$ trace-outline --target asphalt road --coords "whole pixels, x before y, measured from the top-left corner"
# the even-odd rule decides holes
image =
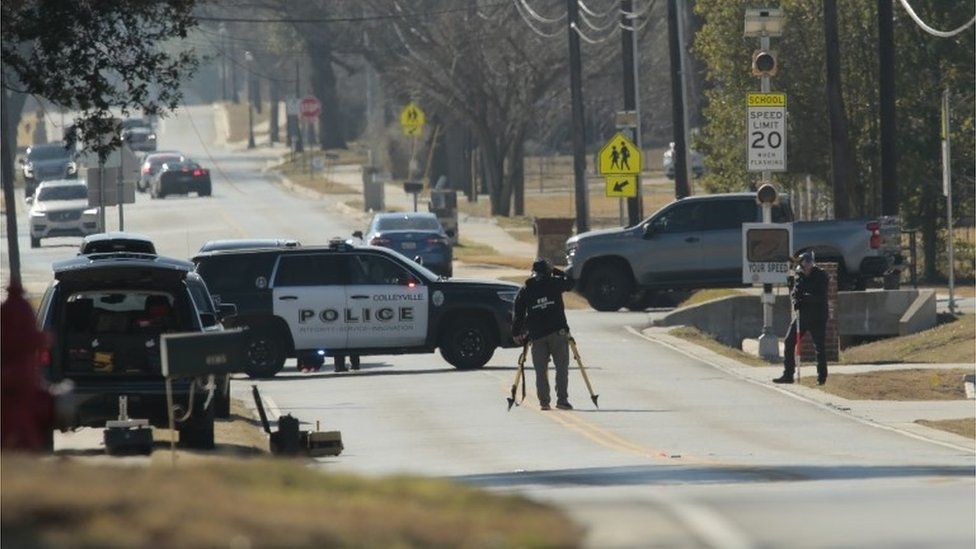
[[[576,411],[540,411],[533,395],[520,406],[506,412],[506,397],[515,374],[517,350],[499,351],[483,371],[457,372],[437,355],[364,357],[361,372],[298,374],[291,360],[279,377],[257,383],[275,413],[292,413],[308,425],[341,430],[347,450],[339,457],[319,460],[322,469],[367,474],[410,473],[454,478],[494,490],[517,492],[558,504],[589,527],[588,544],[593,547],[970,547],[976,546],[974,456],[971,451],[938,445],[867,425],[774,390],[745,382],[678,351],[646,340],[635,329],[647,324],[647,314],[573,311],[569,320],[603,408],[593,408],[577,370],[571,371],[570,388]],[[163,123],[160,147],[185,150],[206,164],[214,164],[214,198],[170,198],[154,202],[144,195],[126,213],[128,229],[151,235],[162,252],[185,258],[207,239],[241,236],[294,237],[313,244],[353,229],[327,201],[310,201],[288,193],[259,172],[265,161],[214,147],[211,109],[200,106]],[[73,254],[78,239],[53,240],[41,250],[30,250],[21,237],[27,280],[43,284],[53,259]],[[233,383],[235,396],[249,398],[249,380]]]

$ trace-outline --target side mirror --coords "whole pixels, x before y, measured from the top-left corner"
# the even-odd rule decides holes
[[[647,223],[643,229],[643,239],[649,239],[654,237],[656,230],[652,223]]]
[[[357,230],[352,233],[352,237],[362,240],[364,235],[362,231]]]
[[[219,315],[221,319],[237,315],[238,311],[236,304],[230,303],[222,303],[218,305]]]
[[[449,238],[453,238],[456,236],[456,232],[452,229],[447,229],[445,232],[445,233]]]
[[[212,313],[206,312],[201,312],[200,317],[201,323],[204,328],[212,327],[218,324],[218,320],[216,315]]]

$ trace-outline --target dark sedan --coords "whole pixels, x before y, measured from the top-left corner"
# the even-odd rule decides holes
[[[151,181],[149,190],[152,198],[162,198],[171,194],[188,194],[194,191],[199,196],[210,196],[212,192],[211,178],[209,170],[203,168],[195,162],[188,160],[164,163],[161,168]]]
[[[137,189],[141,192],[147,192],[152,181],[164,164],[175,162],[181,162],[187,159],[182,154],[176,151],[162,151],[149,154],[144,158],[142,163],[140,177],[137,183]]]
[[[453,273],[453,253],[449,237],[434,214],[414,212],[415,213],[381,213],[374,216],[364,240],[368,244],[392,249],[417,260],[430,270],[442,276],[450,277]]]
[[[47,180],[70,179],[77,178],[78,165],[73,159],[73,151],[60,142],[29,146],[25,155],[20,161],[25,185],[25,197],[30,197],[34,195],[35,190],[40,183]]]

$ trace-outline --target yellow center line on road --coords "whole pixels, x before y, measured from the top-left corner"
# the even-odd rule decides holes
[[[246,233],[245,229],[232,218],[222,207],[218,206],[213,206],[213,209],[215,209],[221,218],[237,233],[239,237],[245,237]]]

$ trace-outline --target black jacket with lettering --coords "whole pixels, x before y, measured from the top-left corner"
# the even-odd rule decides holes
[[[796,280],[791,293],[794,309],[799,311],[801,318],[811,318],[826,319],[828,314],[828,303],[827,299],[828,283],[828,273],[814,265],[809,275],[804,275],[802,271],[798,271]]]
[[[527,279],[515,298],[512,335],[521,335],[527,332],[530,340],[540,339],[561,329],[568,329],[562,293],[572,290],[574,286],[573,279],[561,271],[554,269],[552,276],[534,277]]]

